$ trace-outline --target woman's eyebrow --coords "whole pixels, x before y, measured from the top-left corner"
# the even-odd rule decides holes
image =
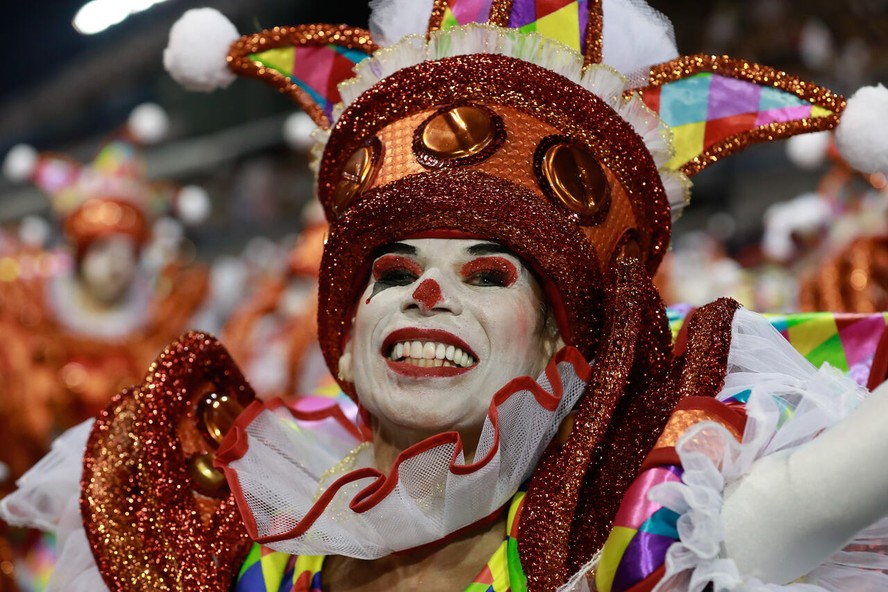
[[[466,249],[467,253],[474,256],[479,256],[495,254],[505,254],[516,258],[516,255],[509,249],[497,243],[490,242],[488,243],[479,243],[471,246]]]
[[[377,258],[387,254],[417,255],[417,249],[410,245],[403,243],[396,242],[381,247],[373,252],[373,257]]]

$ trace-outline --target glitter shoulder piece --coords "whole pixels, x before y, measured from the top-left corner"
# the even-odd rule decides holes
[[[193,331],[166,348],[152,365],[142,385],[121,392],[97,418],[87,444],[81,490],[81,509],[85,531],[101,574],[112,592],[173,590],[226,591],[249,548],[249,540],[223,475],[213,467],[213,458],[219,442],[236,415],[253,400],[253,392],[223,347],[213,337]]]

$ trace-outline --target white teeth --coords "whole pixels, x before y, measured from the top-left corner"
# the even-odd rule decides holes
[[[406,341],[396,343],[388,357],[394,361],[407,361],[420,367],[468,367],[473,365],[476,359],[456,346],[437,342]]]

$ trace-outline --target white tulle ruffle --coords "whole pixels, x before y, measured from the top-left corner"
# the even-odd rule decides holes
[[[577,350],[564,347],[535,382],[528,377],[516,378],[493,396],[472,464],[466,462],[460,437],[454,432],[439,434],[404,450],[387,476],[375,469],[372,444],[359,440],[342,421],[328,420],[326,427],[308,429],[284,406],[269,406],[248,410],[224,442],[217,458],[222,461],[251,537],[279,551],[301,555],[335,555],[372,559],[438,541],[497,512],[529,476],[562,421],[585,390],[590,369]]]
[[[712,422],[704,422],[691,428],[680,440],[677,449],[684,470],[682,482],[659,484],[649,494],[652,500],[680,514],[677,527],[681,539],[670,547],[666,559],[666,573],[654,590],[682,590],[702,592],[711,581],[714,591],[788,591],[799,592],[888,589],[888,574],[878,571],[888,569],[888,556],[864,548],[874,542],[884,543],[888,534],[888,520],[881,521],[859,534],[853,542],[798,581],[785,585],[767,583],[739,571],[734,562],[724,554],[724,528],[721,512],[725,492],[749,471],[755,461],[766,456],[802,445],[850,414],[862,402],[865,391],[855,383],[827,364],[816,370],[762,317],[741,309],[735,314],[727,378],[718,400],[725,400],[745,391],[751,391],[746,405],[747,421],[742,443],[736,441],[726,429]]]
[[[58,557],[51,577],[47,585],[46,592],[104,592],[108,590],[97,568],[83,526],[80,510],[80,495],[83,458],[87,440],[92,428],[93,420],[89,420],[63,433],[54,443],[51,452],[17,481],[17,490],[0,501],[0,518],[15,526],[35,528],[56,534]]]

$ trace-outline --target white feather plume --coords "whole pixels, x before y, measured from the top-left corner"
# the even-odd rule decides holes
[[[616,69],[627,76],[639,70],[676,58],[678,54],[672,25],[668,18],[649,6],[644,0],[604,0],[602,7],[603,14],[602,39],[602,62]]]
[[[427,30],[433,6],[435,0],[372,0],[370,4],[371,12],[369,26],[373,40],[381,47],[392,45],[409,35],[424,35]]]

